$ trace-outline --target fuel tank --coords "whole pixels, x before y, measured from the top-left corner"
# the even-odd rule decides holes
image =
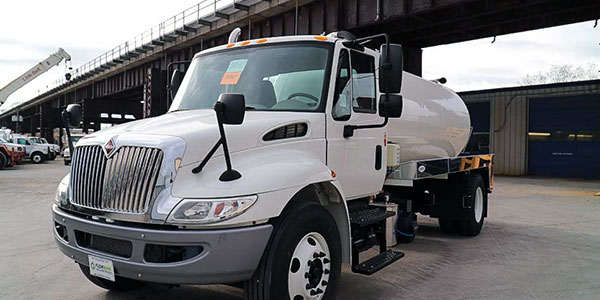
[[[457,156],[464,148],[469,140],[470,132],[470,116],[465,104],[455,92],[437,83],[432,82],[404,71],[401,93],[403,97],[403,109],[401,117],[389,120],[387,136],[389,142],[396,144],[400,147],[399,158],[401,162]]]

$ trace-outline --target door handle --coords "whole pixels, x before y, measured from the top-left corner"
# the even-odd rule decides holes
[[[380,170],[382,167],[382,147],[381,145],[377,145],[375,148],[375,168],[376,170]]]

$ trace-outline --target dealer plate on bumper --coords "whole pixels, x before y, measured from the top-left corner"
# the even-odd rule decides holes
[[[91,275],[111,281],[115,281],[113,262],[110,260],[89,255],[88,255],[90,274]]]

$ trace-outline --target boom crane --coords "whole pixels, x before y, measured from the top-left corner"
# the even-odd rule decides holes
[[[4,103],[10,95],[42,74],[46,72],[53,67],[59,64],[62,60],[69,61],[71,60],[71,56],[63,49],[59,48],[57,52],[51,55],[46,59],[37,64],[29,70],[14,80],[4,87],[0,89],[0,106]]]

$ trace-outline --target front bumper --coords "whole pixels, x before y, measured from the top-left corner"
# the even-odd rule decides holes
[[[116,275],[144,281],[171,284],[206,284],[239,282],[250,278],[259,263],[272,231],[270,224],[250,227],[215,230],[160,230],[119,226],[86,219],[68,213],[53,205],[53,221],[65,227],[68,241],[62,238],[57,231],[55,225],[54,236],[60,250],[80,264],[88,265],[88,254],[112,260]],[[146,244],[203,246],[203,250],[200,254],[190,259],[171,263],[151,263],[145,261],[144,256]],[[77,241],[75,231],[128,241],[133,245],[131,257],[126,258],[82,247]]]

